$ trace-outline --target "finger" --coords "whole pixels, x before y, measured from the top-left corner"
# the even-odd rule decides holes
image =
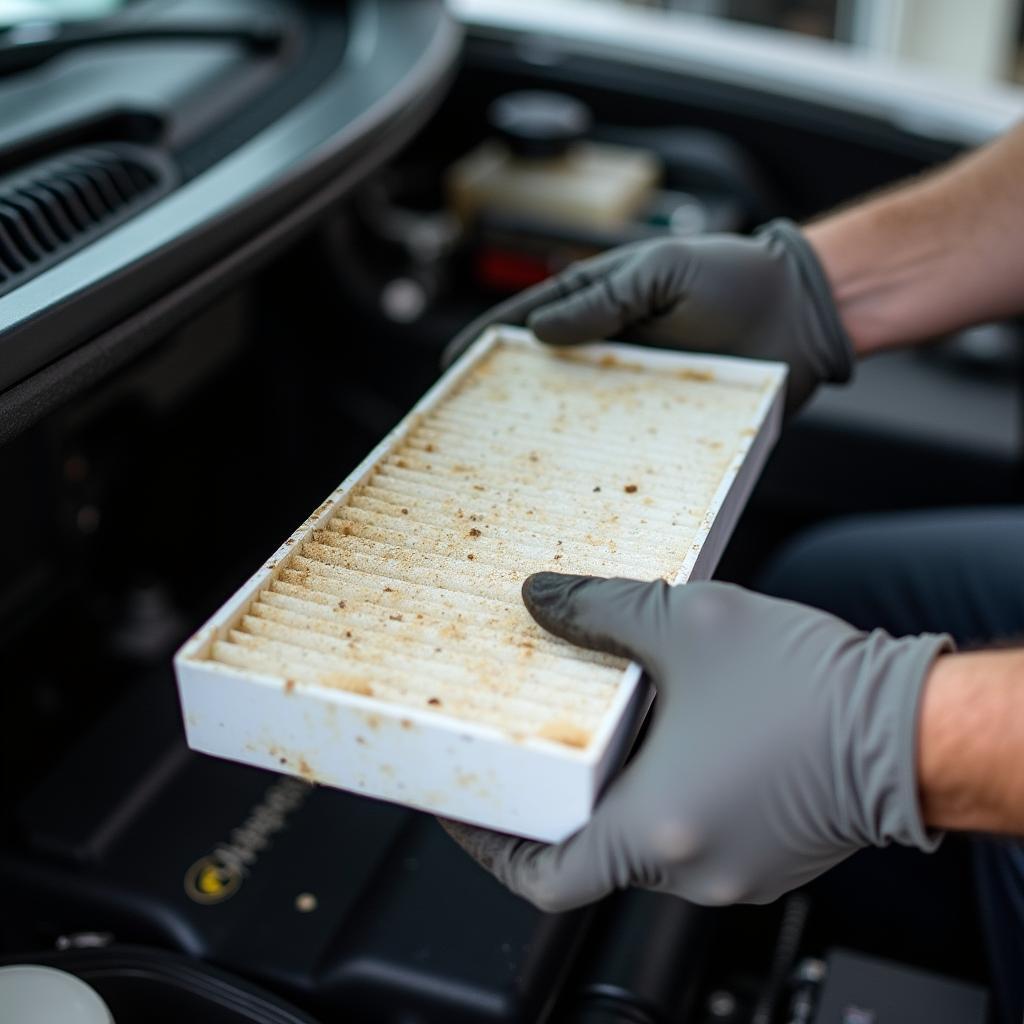
[[[540,909],[552,912],[570,909],[591,901],[582,895],[578,901],[573,899],[580,889],[578,882],[571,884],[567,893],[558,888],[558,879],[551,881],[542,877],[539,882],[534,876],[539,863],[541,872],[546,870],[547,858],[541,852],[555,848],[537,842],[447,819],[438,818],[442,827],[453,840],[483,868],[514,893],[531,902]],[[596,883],[586,886],[587,892],[595,891],[594,900],[605,894],[604,887]]]
[[[676,866],[699,850],[699,834],[670,815],[657,812],[657,797],[663,793],[664,772],[657,770],[659,748],[673,747],[678,742],[673,721],[656,719],[639,754],[626,765],[603,794],[588,824],[562,843],[549,845],[448,820],[438,819],[450,836],[484,868],[512,891],[545,911],[558,912],[572,909],[597,901],[615,890],[635,884],[650,888],[665,884],[663,866],[668,859]],[[651,782],[660,780],[658,787],[652,791]]]
[[[514,295],[484,312],[459,332],[443,351],[441,359],[442,368],[446,368],[490,326],[499,323],[525,325],[533,311],[586,286],[618,266],[632,254],[632,247],[627,246],[605,252],[570,265],[565,271]]]
[[[540,340],[552,345],[572,345],[620,336],[637,325],[646,323],[657,311],[651,309],[651,300],[641,282],[641,276],[633,259],[623,261],[582,288],[538,308],[528,316],[527,324]]]
[[[511,891],[546,912],[560,912],[584,906],[608,895],[616,886],[616,879],[604,869],[610,860],[602,854],[604,830],[597,816],[590,824],[561,844],[549,845],[448,820],[439,819],[441,825],[459,846]],[[617,884],[628,885],[628,867],[622,864],[622,875]]]
[[[529,576],[522,587],[523,600],[531,616],[543,627],[554,634],[579,646],[629,658],[642,664],[657,682],[665,677],[671,625],[670,601],[672,590],[664,581],[644,582],[625,579],[608,579],[543,572]]]
[[[446,369],[491,325],[501,323],[520,325],[525,323],[530,312],[535,308],[550,302],[564,293],[558,278],[550,278],[509,298],[484,312],[459,332],[445,348],[441,357],[441,366]]]
[[[507,857],[506,848],[511,844],[524,841],[506,834],[452,820],[438,817],[438,822],[448,835],[471,857],[484,868],[493,874],[495,862],[503,857]]]
[[[495,876],[512,891],[539,908],[550,913],[564,912],[590,904],[629,884],[628,868],[623,864],[620,879],[607,870],[610,859],[603,828],[597,818],[562,844],[550,845],[522,840],[503,848],[501,857],[495,864]]]
[[[553,912],[569,910],[597,901],[614,891],[636,884],[649,887],[663,881],[656,836],[648,835],[638,808],[650,808],[653,796],[649,785],[652,779],[649,758],[655,735],[653,731],[639,755],[622,770],[605,792],[587,825],[561,843],[552,845],[513,839],[491,848],[492,871],[508,888],[542,909]]]

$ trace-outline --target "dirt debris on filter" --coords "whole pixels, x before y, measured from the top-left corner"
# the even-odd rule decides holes
[[[324,686],[339,689],[351,693],[369,697],[374,695],[373,687],[368,681],[362,678],[339,672],[331,672],[323,675],[321,679]]]
[[[526,613],[519,591],[525,577],[539,570],[652,579],[677,576],[731,461],[743,448],[761,396],[759,390],[728,385],[699,370],[659,372],[606,355],[598,358],[500,343],[460,379],[433,409],[420,415],[407,434],[339,504],[323,502],[275,568],[275,577],[223,640],[212,643],[210,658],[279,677],[287,694],[305,681],[395,706],[400,729],[414,728],[399,710],[412,707],[498,728],[507,736],[543,739],[576,750],[590,745],[621,683],[623,661],[572,647],[541,630]],[[380,729],[383,719],[378,712],[365,717],[367,729]]]
[[[542,725],[537,734],[539,738],[545,739],[571,747],[583,749],[590,743],[590,733],[572,722],[564,721],[551,721]]]

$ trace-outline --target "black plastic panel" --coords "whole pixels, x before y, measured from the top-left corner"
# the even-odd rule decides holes
[[[438,0],[358,0],[350,5],[351,31],[336,72],[306,99],[228,156],[120,228],[0,300],[0,388],[9,387],[208,265],[296,206],[361,160],[364,166],[376,150],[383,159],[399,126],[426,120],[447,83],[459,51],[460,31]]]
[[[113,932],[121,942],[141,942],[198,956],[283,993],[328,1020],[437,1024],[538,1021],[558,992],[581,941],[587,914],[546,915],[514,896],[465,856],[430,816],[193,753],[184,746],[173,682],[167,675],[132,692],[21,804],[19,845],[0,850],[0,886],[6,894],[5,925],[26,948],[78,930]]]
[[[0,295],[9,292],[115,228],[170,191],[179,177],[172,163],[156,151],[120,143],[105,146],[71,150],[58,157],[34,164],[0,181]]]

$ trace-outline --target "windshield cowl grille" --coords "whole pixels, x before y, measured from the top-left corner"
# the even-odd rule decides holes
[[[0,179],[0,295],[11,290],[111,230],[168,191],[176,179],[170,164],[157,154],[139,147],[119,144],[78,149],[41,162]]]

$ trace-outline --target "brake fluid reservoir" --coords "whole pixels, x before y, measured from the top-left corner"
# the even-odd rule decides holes
[[[548,92],[521,92],[504,95],[492,105],[489,115],[497,137],[485,141],[450,167],[446,181],[450,205],[464,223],[472,223],[482,212],[537,219],[556,224],[610,228],[622,226],[637,216],[649,203],[662,175],[659,160],[649,151],[586,141],[584,137],[591,123],[588,108],[570,97]]]

